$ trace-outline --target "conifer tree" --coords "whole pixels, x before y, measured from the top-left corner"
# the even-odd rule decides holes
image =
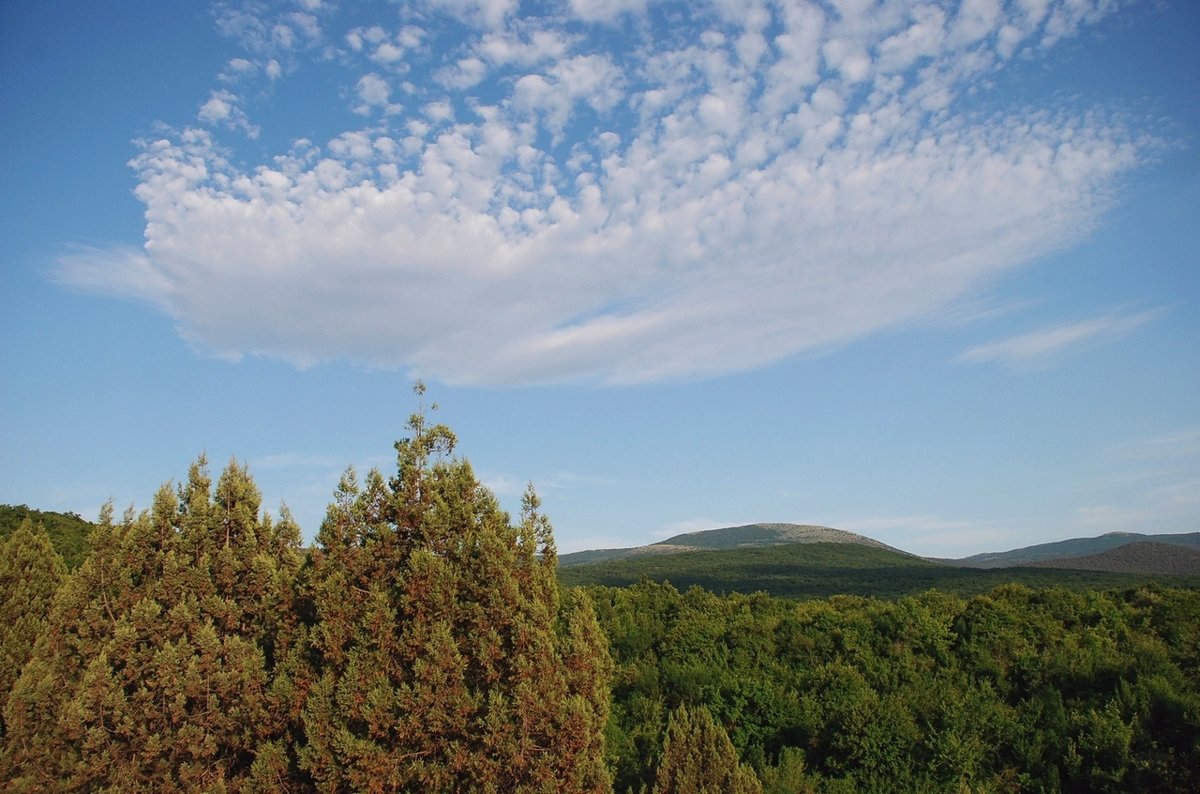
[[[259,515],[260,495],[244,467],[231,463],[213,490],[202,458],[176,493],[166,484],[157,492],[150,510],[115,523],[109,506],[93,535],[93,551],[56,597],[48,627],[11,694],[5,714],[10,731],[4,752],[5,770],[15,791],[58,791],[283,790],[292,782],[287,758],[290,681],[274,669],[295,638],[291,589],[299,563],[299,533],[286,513],[278,523]]]
[[[0,710],[5,702],[20,673],[32,654],[36,640],[44,631],[54,596],[66,576],[65,564],[40,525],[35,527],[29,518],[25,518],[14,533],[0,545]],[[0,718],[0,737],[5,733],[4,723]]]
[[[607,717],[611,663],[590,602],[583,594],[560,596],[551,528],[532,489],[527,493],[520,522],[514,525],[465,460],[451,458],[456,438],[445,425],[430,425],[421,411],[410,419],[411,436],[397,444],[397,474],[388,480],[372,470],[361,484],[352,469],[342,478],[310,556],[309,591],[316,620],[311,631],[313,682],[302,711],[306,739],[301,761],[320,791],[522,792],[601,792],[611,788],[603,758],[603,730]]]
[[[760,794],[762,787],[752,769],[740,763],[736,752],[726,733],[704,706],[689,707],[682,705],[670,715],[661,758],[656,776],[653,794]]]

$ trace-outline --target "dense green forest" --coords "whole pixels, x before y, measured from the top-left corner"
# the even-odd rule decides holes
[[[630,587],[590,589],[616,663],[608,747],[618,791],[652,784],[664,737],[666,715],[683,704],[703,704],[726,730],[742,761],[757,770],[768,791],[1194,791],[1200,787],[1200,591],[1152,586],[1108,593],[1010,585],[967,599],[936,591],[890,600],[844,596],[798,602],[759,595],[718,596],[697,587],[682,593],[668,585],[645,582]]]
[[[987,592],[947,592],[954,579],[920,579],[943,568],[875,548],[862,576],[889,581],[863,597],[834,549],[811,543],[809,566],[834,572],[780,598],[764,592],[724,594],[645,580],[616,587],[560,583],[552,530],[531,488],[515,521],[454,452],[454,433],[418,412],[397,448],[394,474],[345,472],[311,550],[286,512],[272,518],[246,468],[232,461],[213,482],[202,458],[179,484],[165,483],[144,512],[105,510],[72,571],[35,510],[7,529],[0,555],[0,778],[6,791],[633,792],[655,794],[841,791],[1200,791],[1200,590],[1136,582],[1109,589],[1063,588],[1053,570],[1035,587],[987,579]],[[772,587],[772,563],[796,563],[780,548],[754,550],[736,576]],[[899,570],[918,578],[887,580]]]

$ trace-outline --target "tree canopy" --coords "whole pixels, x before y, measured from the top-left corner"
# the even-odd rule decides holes
[[[45,632],[53,598],[66,575],[66,567],[40,524],[36,528],[27,516],[15,531],[0,546],[0,708],[5,703],[11,690],[22,670],[31,657],[36,640]],[[0,714],[0,736],[5,733],[4,723]]]
[[[298,531],[286,514],[278,523],[259,513],[260,495],[244,467],[231,462],[213,489],[203,458],[198,460],[177,492],[168,483],[158,490],[151,509],[115,522],[108,506],[93,536],[93,551],[57,594],[47,625],[7,702],[4,764],[16,791],[159,791],[175,789],[276,790],[280,776],[287,777],[285,755],[289,691],[274,662],[285,653],[294,618],[291,591],[300,562]]]
[[[390,480],[371,470],[361,484],[352,469],[344,475],[310,557],[304,588],[315,620],[311,632],[312,686],[302,711],[305,741],[300,762],[321,791],[526,791],[601,792],[611,787],[603,756],[603,728],[607,719],[610,661],[586,594],[559,595],[552,531],[531,488],[515,525],[464,460],[452,458],[456,438],[450,430],[418,413],[410,421],[411,436],[397,444],[397,472]]]

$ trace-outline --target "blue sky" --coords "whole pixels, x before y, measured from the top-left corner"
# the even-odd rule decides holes
[[[0,9],[0,208],[3,345],[0,360],[0,501],[94,516],[104,501],[141,506],[203,451],[217,472],[232,456],[248,463],[272,512],[285,501],[311,539],[344,467],[389,469],[420,377],[482,479],[513,509],[527,480],[540,490],[561,550],[636,545],[683,531],[759,521],[821,523],[866,534],[920,554],[956,556],[1108,531],[1200,531],[1200,398],[1200,5],[1188,1],[1024,0],[673,3],[638,0],[173,3],[14,1]]]

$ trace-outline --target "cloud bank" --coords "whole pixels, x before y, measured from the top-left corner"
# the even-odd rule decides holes
[[[865,2],[574,0],[535,12],[510,0],[431,0],[381,8],[376,24],[344,19],[315,1],[270,13],[258,4],[221,13],[219,24],[237,49],[192,124],[139,144],[136,195],[147,207],[143,249],[84,250],[60,261],[59,278],[84,289],[140,300],[173,317],[185,338],[220,355],[267,354],[304,365],[342,357],[462,384],[500,385],[560,382],[631,383],[706,376],[753,368],[920,319],[978,291],[997,275],[1080,240],[1109,206],[1116,181],[1144,160],[1149,140],[1114,113],[1066,108],[980,107],[977,87],[1017,61],[1035,57],[1116,9],[1109,0],[965,0],[961,3]],[[323,143],[302,139],[267,158],[249,141],[280,119],[307,113],[344,119],[344,131]],[[275,108],[269,86],[318,68],[337,69],[342,90],[307,107]],[[999,349],[972,357],[1004,358]]]

